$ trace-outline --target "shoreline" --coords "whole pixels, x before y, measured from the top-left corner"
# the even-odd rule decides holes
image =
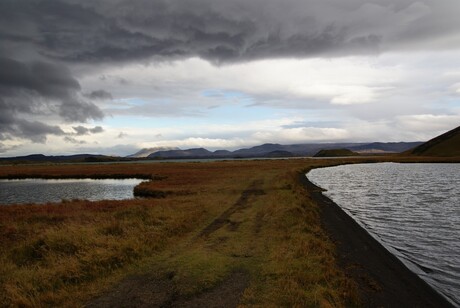
[[[344,270],[346,275],[351,277],[357,284],[360,299],[364,307],[455,307],[446,298],[437,292],[420,277],[409,269],[394,255],[375,239],[340,207],[322,193],[323,189],[310,182],[305,174],[301,173],[299,177],[306,188],[311,199],[318,207],[322,226],[336,247],[337,258],[339,266]]]

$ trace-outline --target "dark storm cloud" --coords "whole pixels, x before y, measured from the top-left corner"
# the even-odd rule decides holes
[[[13,59],[7,58],[0,58],[0,86],[0,90],[3,95],[15,95],[15,92],[24,91],[46,97],[57,99],[68,99],[75,92],[80,90],[80,86],[77,80],[73,78],[68,70],[64,67],[49,63],[35,61],[28,63],[23,63]]]
[[[3,147],[2,141],[13,139],[13,137],[17,137],[31,140],[32,142],[42,143],[46,141],[46,136],[50,134],[60,136],[65,134],[63,130],[58,126],[47,125],[47,124],[36,121],[29,121],[24,119],[16,118],[11,112],[7,110],[3,110],[2,102],[0,99],[0,110],[2,110],[0,117],[0,145]]]
[[[80,86],[77,80],[73,78],[70,72],[65,66],[49,63],[37,61],[29,62],[22,62],[8,58],[0,57],[0,93],[5,101],[5,103],[2,107],[2,111],[7,108],[14,112],[31,113],[29,114],[39,113],[41,108],[47,105],[56,104],[60,116],[69,121],[78,121],[83,122],[89,119],[99,119],[103,117],[102,111],[97,106],[90,102],[85,101],[79,97]]]
[[[86,101],[79,96],[80,85],[65,66],[39,61],[23,62],[9,58],[0,57],[0,139],[4,140],[16,137],[30,140],[34,142],[46,142],[46,135],[63,135],[64,133],[61,128],[30,119],[37,116],[46,117],[60,116],[63,120],[68,121],[84,122],[91,119],[99,119],[103,117],[102,111],[91,102]]]
[[[55,135],[64,135],[64,133],[60,127],[56,126],[52,126],[36,121],[29,121],[20,119],[15,122],[15,124],[18,129],[18,135],[21,137],[30,139],[35,142],[46,142],[46,135],[50,134]]]
[[[116,1],[28,0],[3,0],[0,4],[2,30],[0,36],[4,41],[25,42],[34,46],[40,54],[57,59],[78,62],[129,60],[155,57],[159,60],[196,56],[215,62],[240,61],[263,58],[353,54],[374,52],[404,46],[423,44],[428,48],[430,40],[454,34],[459,25],[455,12],[460,6],[457,2],[446,0],[377,0],[373,1],[353,0],[328,1],[318,0],[204,0],[120,0]]]
[[[80,123],[103,118],[104,114],[95,103],[113,98],[109,92],[98,90],[84,94],[73,72],[97,69],[101,65],[110,65],[142,60],[144,63],[199,57],[216,64],[248,61],[256,59],[291,57],[328,57],[372,53],[406,49],[459,48],[458,39],[460,1],[449,0],[215,0],[0,0],[0,140],[20,138],[43,143],[48,135],[64,135],[62,128],[44,123],[48,120]],[[120,86],[125,86],[132,81],[120,78]],[[0,149],[5,149],[4,144],[0,143]]]
[[[102,119],[104,115],[103,113],[94,103],[85,101],[77,98],[75,98],[63,102],[60,106],[59,111],[59,115],[64,119],[70,122],[85,122],[90,119]]]

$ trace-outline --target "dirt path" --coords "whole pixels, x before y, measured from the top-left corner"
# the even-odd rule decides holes
[[[140,276],[133,276],[125,279],[111,291],[87,304],[86,307],[96,308],[107,307],[217,307],[236,307],[241,296],[249,283],[249,277],[247,273],[241,272],[233,272],[222,282],[219,285],[204,292],[190,297],[184,297],[179,295],[173,280],[173,276],[159,277],[154,273],[147,274]]]
[[[113,289],[88,303],[85,307],[200,307],[236,307],[244,291],[248,287],[250,280],[250,274],[243,270],[234,270],[217,285],[202,292],[191,296],[183,296],[179,292],[174,278],[176,274],[172,271],[165,274],[161,274],[154,272],[128,277],[123,280],[116,286]],[[188,243],[185,250],[200,242],[200,245],[216,248],[216,242],[208,243],[212,234],[223,227],[227,227],[232,231],[236,231],[240,223],[230,219],[232,215],[250,207],[252,198],[265,194],[263,190],[263,180],[255,180],[241,194],[238,200],[202,230],[195,239]],[[179,250],[178,254],[183,253]]]
[[[232,229],[233,228],[237,228],[237,224],[236,224],[229,219],[231,215],[247,206],[249,198],[253,196],[263,195],[265,193],[262,188],[263,186],[263,180],[256,180],[246,189],[242,193],[238,200],[228,209],[210,224],[200,233],[199,237],[207,237],[219,229],[226,225],[230,225]]]

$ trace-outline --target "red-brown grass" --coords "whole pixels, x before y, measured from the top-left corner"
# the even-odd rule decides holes
[[[334,255],[334,246],[321,229],[318,212],[298,178],[298,173],[315,167],[348,163],[396,160],[414,162],[413,158],[372,157],[337,160],[290,160],[188,163],[41,165],[1,166],[0,178],[21,178],[32,177],[55,178],[113,178],[134,177],[148,179],[136,188],[140,194],[156,197],[117,201],[104,201],[94,202],[75,200],[52,204],[0,206],[0,306],[79,306],[128,275],[136,272],[140,266],[153,272],[174,272],[177,291],[185,296],[201,292],[219,283],[228,273],[238,269],[250,273],[250,282],[241,300],[242,305],[311,306],[343,306],[356,303],[357,297],[354,282],[347,278],[337,265]],[[216,228],[205,228],[225,214],[226,220]],[[241,199],[242,194],[258,182],[257,192]],[[244,204],[230,212],[239,203]],[[205,235],[204,230],[213,230]]]

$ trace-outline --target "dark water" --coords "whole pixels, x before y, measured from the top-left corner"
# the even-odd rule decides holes
[[[439,292],[451,300],[453,304],[460,307],[460,164],[406,164],[383,163],[379,164],[369,164],[349,165],[311,170],[307,176],[315,184],[328,190],[324,193],[340,206],[373,236]]]
[[[57,180],[33,179],[26,179],[24,180],[0,180],[0,204],[37,203],[58,202],[64,199],[81,199],[94,201],[107,199],[110,200],[120,200],[133,198],[133,188],[144,180],[136,179],[104,179],[100,180],[86,179],[61,179]]]

